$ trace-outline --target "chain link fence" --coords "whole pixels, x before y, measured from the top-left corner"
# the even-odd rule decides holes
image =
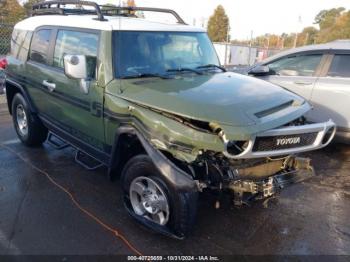
[[[14,25],[0,23],[0,58],[4,57],[5,56],[10,52],[11,38],[12,33]],[[5,81],[4,74],[3,70],[0,69],[0,104],[4,104],[4,95],[3,97],[4,89],[4,83]]]
[[[1,24],[0,22],[0,57],[3,56],[7,55],[10,51],[11,36],[13,29],[14,26],[9,24]]]
[[[224,43],[214,43],[214,46],[217,52],[219,58],[222,65],[226,66],[227,68],[236,67],[247,67],[261,61],[266,58],[276,54],[279,52],[283,51],[283,49],[279,49],[262,47],[249,46],[239,45]]]

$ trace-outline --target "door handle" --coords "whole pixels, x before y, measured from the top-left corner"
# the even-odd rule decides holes
[[[299,81],[295,81],[294,84],[301,85],[306,85],[304,86],[308,85],[312,85],[313,83],[314,82],[309,82]]]
[[[54,83],[52,83],[47,80],[43,80],[42,84],[47,87],[47,89],[51,92],[53,92],[55,90],[56,86],[56,84]]]

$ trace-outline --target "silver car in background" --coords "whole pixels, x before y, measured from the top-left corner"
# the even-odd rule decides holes
[[[306,116],[307,120],[314,122],[326,121],[331,118],[337,125],[337,138],[348,143],[350,142],[350,40],[339,40],[327,44],[313,45],[287,50],[269,58],[247,69],[246,73],[264,80],[271,82],[287,89],[302,96],[308,100],[313,107]]]

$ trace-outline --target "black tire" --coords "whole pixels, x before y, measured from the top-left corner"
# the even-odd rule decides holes
[[[39,146],[47,139],[48,131],[47,129],[36,115],[32,114],[30,110],[27,102],[23,96],[18,92],[14,97],[12,101],[12,116],[15,129],[18,136],[21,141],[27,146],[32,147]],[[25,134],[20,128],[17,120],[17,108],[22,108],[26,116],[27,131]]]
[[[169,221],[163,226],[165,230],[177,237],[182,238],[186,237],[193,227],[195,220],[197,209],[198,192],[181,192],[175,188],[168,185],[158,170],[153,163],[150,157],[146,155],[137,155],[129,160],[125,166],[122,172],[121,180],[124,194],[124,198],[126,202],[126,206],[131,207],[131,211],[135,213],[131,206],[129,192],[130,186],[133,180],[139,177],[145,177],[150,178],[157,183],[160,188],[165,192],[169,203],[170,208]]]

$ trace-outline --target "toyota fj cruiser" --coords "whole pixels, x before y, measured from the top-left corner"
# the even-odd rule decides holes
[[[26,146],[37,146],[47,141],[59,149],[69,145],[77,149],[76,160],[90,170],[105,164],[111,177],[120,176],[127,210],[138,221],[161,233],[181,238],[190,230],[194,223],[198,193],[206,190],[231,192],[234,205],[241,205],[252,200],[270,197],[287,184],[312,176],[313,172],[309,159],[298,157],[294,154],[321,148],[329,144],[335,134],[335,125],[331,120],[323,123],[306,123],[303,115],[310,110],[310,105],[302,98],[273,84],[249,77],[228,72],[221,67],[212,44],[204,30],[186,25],[179,15],[171,10],[153,8],[100,6],[92,2],[60,1],[48,1],[33,6],[33,16],[20,22],[14,28],[11,46],[11,55],[7,57],[6,78],[6,93],[9,109],[19,138]],[[161,23],[144,19],[144,12],[161,12],[173,15],[178,23]]]

